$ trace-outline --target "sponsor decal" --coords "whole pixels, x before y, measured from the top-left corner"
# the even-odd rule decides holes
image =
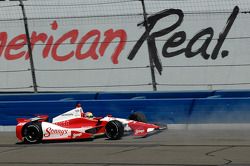
[[[143,129],[136,129],[135,131],[135,135],[142,134],[146,131]]]
[[[22,126],[28,122],[20,122],[22,123],[18,123],[17,126]]]
[[[81,136],[83,134],[81,133],[73,133],[72,139],[73,138],[74,139]]]
[[[162,53],[163,57],[168,58],[174,57],[184,53],[186,58],[190,58],[194,57],[199,54],[206,60],[210,58],[214,60],[217,59],[219,53],[225,40],[239,13],[239,7],[236,5],[232,12],[227,21],[225,26],[221,32],[220,31],[219,37],[215,46],[212,52],[210,54],[207,50],[214,36],[214,29],[211,27],[206,28],[201,30],[190,39],[186,47],[182,45],[187,41],[187,32],[183,31],[176,31],[171,37],[167,39],[162,49]],[[182,10],[178,9],[166,9],[148,17],[148,31],[145,31],[129,53],[128,59],[133,60],[143,43],[147,40],[149,52],[151,53],[152,59],[155,66],[159,73],[161,74],[162,70],[163,70],[161,62],[159,57],[157,48],[156,43],[156,39],[166,35],[180,27],[184,19],[184,14]],[[176,16],[178,17],[177,21],[170,26],[162,29],[158,31],[155,31],[155,25],[160,22],[162,22],[162,19],[170,16]],[[193,49],[198,40],[202,39],[204,37],[203,44],[197,49]],[[229,50],[222,50],[221,53],[222,58],[226,58],[229,54]],[[137,25],[139,26],[144,26],[147,24],[144,22]],[[174,47],[176,51],[171,51]],[[195,26],[196,25],[190,25]]]
[[[205,60],[212,59],[214,60],[218,58],[219,54],[223,59],[229,55],[229,51],[222,48],[226,38],[232,27],[239,13],[239,7],[235,6],[231,14],[228,18],[224,27],[219,34],[217,41],[211,52],[208,51],[209,46],[217,33],[212,26],[199,30],[195,35],[189,39],[187,39],[187,31],[178,31],[178,29],[182,24],[184,20],[184,12],[180,9],[166,9],[158,12],[148,17],[148,29],[141,35],[128,54],[127,59],[133,60],[146,40],[148,43],[148,49],[152,57],[153,62],[160,75],[162,73],[163,67],[159,56],[156,39],[173,33],[165,42],[161,51],[162,56],[165,58],[169,58],[184,54],[186,58],[192,58],[199,55]],[[58,37],[54,37],[55,32],[60,31],[60,26],[55,19],[51,24],[50,31],[46,32],[42,32],[32,31],[30,36],[31,40],[31,47],[33,50],[35,45],[41,45],[41,54],[44,59],[51,56],[54,61],[64,62],[74,58],[78,60],[83,60],[89,58],[93,60],[97,60],[105,55],[106,50],[110,47],[112,47],[113,53],[111,53],[111,60],[113,64],[118,64],[120,55],[124,49],[127,43],[127,32],[123,29],[113,29],[111,28],[101,32],[99,29],[92,29],[81,35],[80,30],[76,28],[73,28],[66,32],[64,32]],[[0,32],[0,55],[7,60],[15,60],[23,58],[27,60],[29,59],[29,54],[26,47],[27,43],[26,35],[22,33],[11,38],[9,34],[3,31],[4,32]],[[168,26],[161,29],[154,25],[161,23],[164,23],[164,19],[171,17],[175,15],[178,19]],[[64,48],[66,43],[71,44],[73,48],[66,50]],[[195,47],[200,39],[202,39],[202,44],[197,48]],[[138,23],[138,26],[145,26],[146,22]],[[196,27],[193,24],[189,26]],[[183,44],[188,41],[187,45]]]
[[[71,123],[67,120],[66,121],[58,122],[54,123],[57,125],[60,126],[67,126]]]
[[[118,58],[126,43],[127,38],[127,34],[125,30],[121,29],[113,30],[115,29],[109,29],[102,33],[99,29],[93,29],[83,35],[80,36],[79,29],[72,29],[67,32],[63,34],[57,38],[52,35],[60,28],[56,20],[51,23],[51,35],[47,32],[42,32],[32,31],[30,36],[31,40],[31,47],[33,51],[35,45],[44,45],[41,51],[42,56],[44,59],[50,56],[56,61],[61,61],[59,62],[67,61],[74,57],[78,60],[82,60],[87,58],[91,58],[94,60],[96,60],[104,55],[107,49],[115,39],[116,47],[111,55],[111,59],[113,64],[118,64]],[[0,42],[1,46],[7,46],[5,47],[0,47],[0,56],[3,55],[6,60],[16,60],[21,58],[30,59],[29,54],[27,49],[25,50],[27,43],[27,39],[25,34],[20,34],[11,38],[9,36],[7,32],[0,32]],[[68,42],[73,45],[75,45],[75,48],[62,52],[61,50],[65,48],[64,44]],[[89,46],[90,41],[94,41],[90,44]],[[101,37],[103,39],[101,42]],[[104,35],[104,37],[100,36]]]
[[[46,131],[44,135],[44,137],[50,137],[52,135],[57,135],[62,136],[68,134],[68,130],[66,129],[53,129],[50,127],[45,130]]]
[[[60,116],[73,116],[73,114],[63,114]]]

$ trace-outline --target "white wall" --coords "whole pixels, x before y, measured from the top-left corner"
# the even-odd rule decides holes
[[[145,41],[133,60],[128,60],[128,55],[135,44],[144,32],[146,28],[136,26],[143,20],[141,3],[133,1],[115,1],[107,0],[98,5],[93,4],[101,2],[96,0],[82,1],[78,0],[70,1],[37,1],[29,1],[25,2],[25,7],[28,18],[29,28],[30,33],[47,34],[46,43],[51,35],[54,39],[53,45],[63,34],[76,29],[79,33],[73,44],[66,44],[62,45],[57,49],[57,53],[62,55],[74,51],[73,56],[67,60],[63,61],[58,61],[53,57],[52,48],[45,58],[43,52],[45,46],[43,42],[37,42],[33,51],[37,82],[39,91],[75,91],[82,90],[86,91],[141,90],[152,90],[150,69],[149,68],[148,47]],[[200,1],[196,0],[178,1],[150,1],[146,0],[146,6],[147,12],[151,14],[170,8],[179,9],[184,12],[184,17],[181,25],[169,33],[161,37],[156,38],[156,44],[158,52],[163,68],[162,75],[155,71],[158,90],[195,90],[218,89],[245,89],[250,88],[250,58],[249,54],[250,50],[250,21],[249,23],[250,14],[240,13],[250,10],[250,2],[247,0],[208,0]],[[210,27],[214,30],[213,39],[207,49],[207,53],[211,54],[216,44],[220,34],[226,26],[227,21],[235,6],[239,6],[240,12],[234,22],[220,50],[218,57],[214,60],[210,58],[206,60],[199,55],[191,58],[187,58],[184,53],[170,58],[163,57],[162,52],[163,45],[168,41],[171,36],[177,32],[184,31],[186,35],[186,41],[178,47],[170,48],[169,51],[174,51],[185,48],[192,37],[203,29]],[[10,60],[6,59],[6,48],[5,46],[0,58],[0,91],[32,91],[32,77],[31,77],[29,60],[23,56],[14,60]],[[8,37],[7,44],[15,37],[25,32],[22,20],[17,20],[23,17],[18,2],[2,2],[0,5],[0,32],[7,32]],[[100,33],[100,38],[96,48],[98,58],[94,60],[90,57],[79,60],[76,55],[76,49],[80,39],[90,31],[97,29]],[[115,30],[122,30],[126,32],[127,38],[123,49],[119,55],[117,65],[112,61],[111,57],[119,42],[118,38],[108,47],[103,56],[100,56],[99,50],[101,45],[105,38],[104,32],[111,29]],[[172,15],[158,21],[151,33],[158,31],[171,25],[178,19],[177,15]],[[91,37],[81,50],[85,53],[90,47],[95,37]],[[11,54],[16,54],[23,51],[27,52],[27,46],[20,47],[16,50],[11,49]],[[205,40],[198,40],[193,47],[193,51],[201,47]],[[221,53],[224,49],[230,53],[223,59]],[[52,25],[56,20],[57,26],[56,30],[52,30]],[[69,43],[71,40],[65,40],[64,43]],[[202,39],[206,39],[209,35],[205,35]],[[17,70],[28,70],[26,71],[14,72]]]

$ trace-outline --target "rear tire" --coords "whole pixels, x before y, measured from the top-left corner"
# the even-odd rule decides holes
[[[123,136],[124,132],[124,128],[123,124],[119,121],[115,120],[111,120],[113,121],[110,121],[106,124],[105,129],[106,130],[105,133],[107,138],[113,140],[117,140],[121,138]]]
[[[129,117],[130,120],[134,120],[135,121],[147,123],[147,120],[145,115],[141,112],[136,112],[132,113]]]
[[[22,134],[24,138],[25,143],[37,143],[41,142],[43,136],[42,131],[41,125],[40,123],[36,123],[32,122],[27,124],[23,127],[23,130]]]

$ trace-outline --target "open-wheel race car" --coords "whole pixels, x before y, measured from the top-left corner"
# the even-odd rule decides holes
[[[44,141],[71,140],[92,139],[98,136],[105,136],[106,138],[114,140],[119,139],[126,133],[132,133],[134,136],[145,137],[149,134],[166,129],[167,127],[166,125],[160,126],[155,124],[147,123],[146,118],[144,114],[140,112],[135,112],[130,115],[128,119],[116,118],[109,115],[105,117],[94,117],[92,113],[88,112],[84,113],[82,108],[79,104],[76,108],[62,114],[52,119],[52,123],[48,122],[48,115],[41,115],[31,119],[19,118],[17,119],[16,134],[18,140],[24,143],[38,143]]]

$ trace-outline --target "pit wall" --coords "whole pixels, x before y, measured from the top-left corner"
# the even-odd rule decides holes
[[[44,114],[49,115],[50,119],[57,115],[65,112],[75,107],[76,103],[81,103],[85,112],[91,111],[96,116],[104,116],[108,114],[111,114],[116,117],[127,118],[131,112],[136,111],[144,112],[149,122],[156,122],[172,124],[210,124],[217,123],[221,124],[236,123],[250,123],[250,90],[246,90],[244,91],[197,91],[175,92],[97,92],[85,93],[87,92],[75,93],[42,93],[34,94],[30,93],[8,94],[0,94],[0,126],[11,126],[16,125],[16,118],[24,117],[29,118],[39,114]]]

